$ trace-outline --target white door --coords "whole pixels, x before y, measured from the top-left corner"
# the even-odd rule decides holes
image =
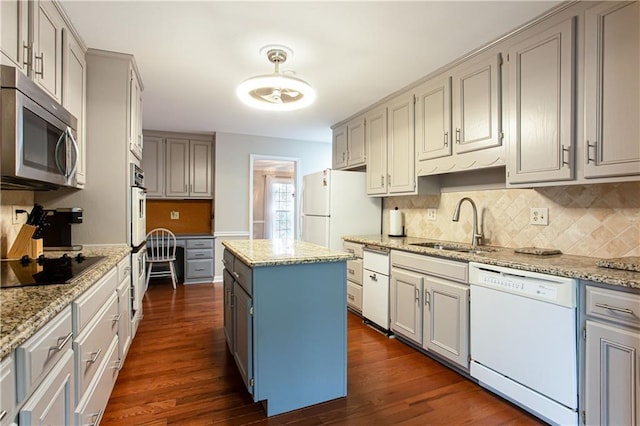
[[[329,247],[330,240],[329,236],[330,228],[330,219],[326,216],[302,216],[302,240],[308,242],[325,247]]]
[[[303,215],[328,216],[330,213],[330,172],[327,170],[324,171],[304,176],[303,181]]]

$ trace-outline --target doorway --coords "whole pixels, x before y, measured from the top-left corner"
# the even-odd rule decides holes
[[[250,239],[264,239],[295,240],[298,236],[298,180],[298,164],[299,160],[294,158],[251,155],[250,160],[251,164],[250,189],[251,198],[250,203],[250,218],[249,231]]]

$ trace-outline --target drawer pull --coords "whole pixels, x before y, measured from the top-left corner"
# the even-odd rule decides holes
[[[596,303],[595,305],[596,307],[610,310],[624,313],[632,315],[634,314],[634,311],[630,309],[625,308],[621,308],[601,303]]]
[[[239,279],[240,277],[240,275],[236,272],[235,271],[233,272],[232,273],[236,279]]]
[[[58,352],[63,349],[67,342],[72,338],[73,334],[71,331],[66,337],[62,337],[58,338],[57,342],[58,342],[57,346],[53,346],[48,349],[52,351]],[[59,341],[63,340],[62,341],[62,342]]]
[[[101,349],[100,348],[97,352],[93,352],[89,355],[91,355],[91,358],[84,361],[88,364],[92,364],[96,362],[99,357],[101,353]]]
[[[353,254],[355,254],[355,250],[350,248],[348,248],[347,247],[346,252]]]
[[[377,276],[376,274],[372,274],[369,276],[373,281],[377,281]]]
[[[224,258],[222,261],[223,265],[225,265],[226,267],[227,263],[227,262]]]
[[[354,295],[348,294],[348,296],[349,300],[350,300],[354,301],[355,299]]]
[[[348,268],[348,270],[349,274],[353,275],[355,274],[355,270],[350,268]]]
[[[6,410],[2,410],[0,413],[0,421],[4,419],[8,413]]]
[[[99,424],[103,415],[104,411],[104,409],[100,409],[98,413],[95,413],[90,415],[91,420],[91,424],[88,426],[95,426]]]
[[[200,272],[204,271],[206,269],[202,268],[196,268],[195,271]]]
[[[119,322],[121,318],[121,314],[119,313],[115,315],[114,315],[112,319],[112,322]]]
[[[203,257],[206,255],[203,253],[199,253],[195,254],[195,257]]]

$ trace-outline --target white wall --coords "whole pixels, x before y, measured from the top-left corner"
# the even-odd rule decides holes
[[[215,210],[216,262],[215,266],[216,282],[222,279],[222,251],[221,240],[226,239],[248,238],[249,225],[250,154],[270,156],[292,157],[300,159],[300,176],[319,171],[331,167],[331,143],[325,143],[237,134],[221,133],[216,133],[215,156]]]

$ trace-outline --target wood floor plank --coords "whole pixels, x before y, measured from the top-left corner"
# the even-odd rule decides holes
[[[397,340],[390,339],[362,324],[361,319],[350,312],[348,316],[348,377],[346,397],[269,418],[260,403],[254,403],[245,388],[232,356],[227,350],[222,324],[222,284],[179,285],[175,291],[169,281],[153,280],[143,302],[144,316],[111,396],[101,425],[137,425],[154,426],[177,425],[201,426],[210,425],[396,425],[435,425],[468,424],[493,425],[539,425],[544,423],[520,409],[487,391],[461,375]]]

